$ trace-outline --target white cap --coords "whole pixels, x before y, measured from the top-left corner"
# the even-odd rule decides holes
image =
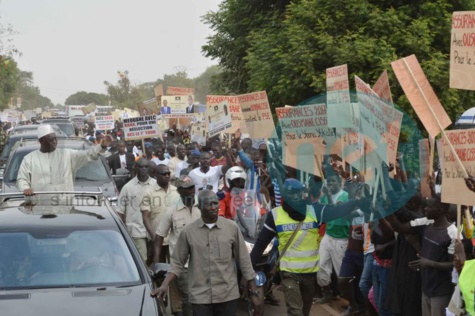
[[[47,124],[43,124],[45,125],[40,125],[38,128],[38,139],[39,139],[47,135],[55,132],[51,125]]]

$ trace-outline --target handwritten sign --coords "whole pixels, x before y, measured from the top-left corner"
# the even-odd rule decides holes
[[[387,131],[383,112],[379,102],[378,101],[379,97],[374,92],[366,83],[357,76],[355,76],[355,81],[360,114],[360,131],[364,136],[365,143],[369,146],[368,150],[372,150],[376,151],[381,160],[388,163],[387,152],[384,142],[384,135]]]
[[[450,55],[450,88],[464,89],[469,90],[475,90],[475,11],[467,11],[463,12],[454,12],[452,18],[452,25]]]
[[[415,55],[411,55],[391,63],[393,69],[400,84],[416,113],[431,137],[435,139],[438,134],[452,123],[444,108],[442,106],[425,75]]]
[[[95,124],[96,130],[102,130],[102,131],[106,130],[110,130],[114,129],[114,117],[111,115],[107,116],[96,116],[95,119]]]
[[[239,103],[239,99],[237,95],[233,96],[215,95],[207,95],[206,104],[212,106],[219,104],[220,102],[227,101],[231,115],[232,123],[232,127],[226,132],[231,133],[235,133],[237,129],[241,129],[240,130],[242,134],[247,134],[247,127],[243,115],[241,111],[241,107]]]
[[[261,90],[260,92],[256,92],[247,94],[239,95],[238,98],[246,125],[248,133],[251,138],[266,138],[266,139],[275,137],[275,128],[266,92]]]
[[[190,88],[176,87],[171,86],[167,87],[167,94],[168,96],[189,95],[194,95],[195,90],[194,88]]]
[[[393,106],[392,94],[391,93],[388,77],[387,71],[385,69],[376,82],[373,87],[373,91],[384,101]]]
[[[205,115],[208,128],[209,137],[212,137],[228,130],[232,125],[231,114],[229,108],[229,103],[225,100],[218,104],[212,105],[208,104]]]
[[[327,94],[326,94],[329,125],[333,127],[355,127],[352,118],[353,115],[350,103],[349,81],[348,76],[348,68],[346,64],[326,69],[326,82]]]
[[[464,180],[464,173],[451,150],[445,138],[441,138],[442,156],[438,158],[442,160],[442,186],[441,191],[442,202],[448,203],[468,205],[475,205],[475,194],[466,187]],[[467,173],[472,175],[475,174],[475,129],[466,129],[462,130],[445,131],[447,137],[454,148]]]
[[[126,140],[134,140],[138,139],[156,137],[160,137],[159,129],[157,123],[157,115],[151,115],[147,116],[142,116],[133,118],[123,119],[124,125],[124,136]]]

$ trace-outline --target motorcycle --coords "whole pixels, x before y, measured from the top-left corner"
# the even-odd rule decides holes
[[[238,225],[244,238],[248,251],[250,254],[254,245],[264,225],[267,216],[271,216],[269,213],[271,209],[270,204],[265,199],[263,195],[258,196],[257,191],[233,188],[231,191],[232,205],[233,207],[232,214],[235,214],[234,219]],[[256,273],[256,283],[261,301],[264,302],[265,296],[270,291],[272,284],[272,279],[271,274],[278,255],[276,239],[266,247],[266,248],[258,262],[254,266]],[[247,291],[243,291],[244,295],[248,302],[248,311],[249,315],[256,315],[250,300],[247,296]]]

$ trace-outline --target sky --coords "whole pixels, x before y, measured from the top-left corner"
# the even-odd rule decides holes
[[[117,72],[128,70],[130,79],[133,84],[154,81],[166,74],[172,74],[185,68],[190,78],[196,77],[205,71],[207,67],[218,63],[202,55],[201,48],[206,42],[206,37],[213,33],[208,26],[201,22],[201,17],[209,11],[216,11],[221,0],[30,0],[0,0],[0,22],[5,25],[11,24],[17,34],[12,36],[15,47],[22,53],[22,57],[15,57],[21,70],[33,72],[34,84],[40,88],[41,94],[51,99],[54,104],[63,104],[68,96],[80,91],[107,93],[103,81],[116,83],[119,78]]]

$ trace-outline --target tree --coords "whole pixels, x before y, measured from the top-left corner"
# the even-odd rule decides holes
[[[124,73],[119,72],[120,79],[118,81],[116,85],[110,83],[106,81],[104,81],[105,86],[106,85],[110,100],[112,105],[120,109],[127,107],[132,109],[136,109],[137,105],[147,99],[147,96],[143,88],[138,85],[132,85],[128,76],[128,71],[122,72]]]
[[[0,23],[0,109],[7,108],[9,103],[15,92],[18,81],[19,70],[16,63],[13,59],[13,56],[18,55],[19,51],[15,47],[10,36],[15,33],[11,25],[6,26]]]
[[[109,102],[109,98],[107,95],[103,94],[96,93],[90,92],[80,91],[71,95],[66,99],[65,104],[66,105],[86,105],[90,103],[94,103],[97,105],[107,105]]]
[[[212,86],[216,92],[221,91],[221,93],[242,93],[248,91],[248,87],[249,73],[245,66],[245,62],[244,58],[250,45],[250,35],[253,31],[272,24],[279,23],[283,18],[286,6],[292,1],[288,0],[256,0],[252,1],[238,0],[230,0],[221,2],[218,12],[210,12],[203,17],[204,23],[209,25],[210,28],[215,31],[214,35],[208,37],[208,43],[202,47],[204,55],[218,61],[222,71],[216,77]]]
[[[225,46],[218,48],[216,39],[221,39],[236,31],[230,24],[238,17],[239,7],[248,5],[245,0],[225,1],[214,16],[212,27],[218,32],[208,42],[210,47],[204,47],[204,52],[216,56],[234,56],[236,51],[241,52],[244,70],[238,70],[225,58],[220,58],[220,64],[226,73],[246,74],[247,78],[245,90],[249,91],[266,90],[273,107],[289,104],[297,104],[311,96],[325,92],[325,68],[347,63],[350,74],[350,82],[356,74],[367,82],[373,84],[383,70],[388,70],[394,101],[411,114],[412,110],[390,67],[390,62],[412,54],[416,55],[436,93],[452,118],[461,113],[464,108],[474,106],[470,103],[475,95],[473,92],[448,89],[451,16],[453,11],[475,10],[475,1],[443,0],[394,1],[376,0],[344,0],[340,1],[320,0],[295,1],[285,6],[285,14],[281,14],[281,8],[273,8],[273,18],[258,26],[240,33],[245,36],[246,49],[243,55],[243,42],[234,43],[227,41]],[[248,20],[263,19],[259,12],[249,12]],[[272,15],[269,11],[266,16]]]

